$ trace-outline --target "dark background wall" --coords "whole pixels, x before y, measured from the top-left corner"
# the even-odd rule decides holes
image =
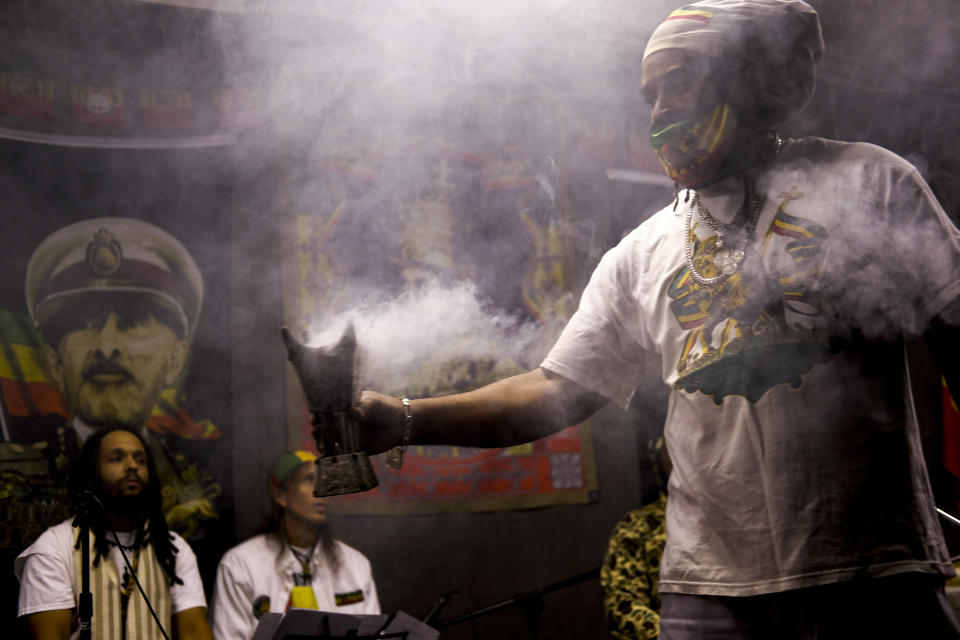
[[[610,179],[608,169],[636,169],[626,157],[624,96],[631,94],[619,69],[660,19],[682,2],[657,1],[609,3],[595,13],[560,3],[591,29],[581,38],[562,17],[529,15],[500,25],[491,11],[478,11],[475,30],[464,16],[433,33],[432,47],[389,37],[389,29],[376,30],[375,10],[362,3],[330,2],[284,12],[262,11],[259,3],[235,4],[241,11],[212,11],[134,2],[7,1],[0,10],[0,70],[78,77],[133,86],[149,77],[188,84],[198,93],[229,84],[256,106],[229,125],[215,118],[213,104],[196,98],[197,121],[189,131],[150,133],[133,114],[125,129],[105,133],[80,127],[5,118],[0,126],[66,135],[154,136],[236,134],[235,143],[209,150],[82,151],[24,141],[0,144],[0,178],[5,194],[31,192],[31,200],[5,200],[0,211],[6,243],[34,243],[58,220],[98,215],[99,203],[167,221],[218,282],[203,312],[215,321],[201,341],[191,376],[205,378],[207,401],[219,405],[228,446],[220,448],[222,480],[235,507],[236,538],[249,536],[268,506],[264,480],[269,460],[284,448],[288,430],[288,369],[276,332],[286,322],[281,224],[302,187],[291,168],[304,145],[322,147],[328,131],[349,129],[358,144],[413,128],[430,130],[453,113],[466,149],[518,139],[537,157],[549,154],[562,169],[576,229],[579,287],[606,248],[672,197],[650,158],[632,180]],[[339,516],[334,523],[336,534],[371,558],[384,608],[422,616],[441,595],[457,589],[441,618],[488,605],[598,567],[614,522],[652,492],[650,470],[643,451],[662,420],[662,390],[652,384],[632,414],[608,407],[593,421],[599,495],[594,504],[521,511],[441,515]],[[784,126],[784,133],[873,141],[904,155],[920,168],[955,221],[960,215],[958,172],[960,33],[950,0],[818,0],[827,46],[815,97],[805,112]],[[593,580],[545,596],[540,638],[606,637],[598,583]],[[562,104],[613,142],[595,153],[544,124],[544,104]],[[528,638],[522,612],[512,608],[477,620],[480,638]],[[377,77],[373,63],[401,57],[409,73]],[[947,504],[955,503],[955,481],[933,473]],[[9,262],[4,287],[18,289],[23,279]],[[471,638],[469,624],[445,631],[444,638]],[[394,116],[376,127],[371,114],[393,110]],[[938,460],[936,432],[930,431],[931,459]],[[439,84],[448,87],[442,98],[427,98]],[[443,83],[423,82],[430,69]],[[449,86],[464,74],[473,84]],[[564,37],[543,33],[545,23]]]

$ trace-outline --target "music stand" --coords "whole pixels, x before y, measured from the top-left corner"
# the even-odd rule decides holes
[[[439,631],[402,612],[391,615],[349,614],[305,609],[291,608],[285,613],[266,612],[260,619],[252,640],[384,640],[388,639],[409,640],[436,640],[439,636]]]

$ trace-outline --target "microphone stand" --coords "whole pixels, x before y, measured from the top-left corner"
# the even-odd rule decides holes
[[[532,591],[521,594],[495,604],[450,619],[428,622],[437,630],[442,631],[454,625],[473,620],[496,611],[513,606],[519,607],[524,615],[531,640],[539,640],[540,618],[544,609],[543,596],[548,593],[599,577],[600,568],[598,567],[584,573],[573,576]],[[436,616],[436,610],[430,613]]]
[[[93,599],[90,587],[90,555],[89,551],[90,523],[93,516],[90,505],[90,500],[85,491],[81,498],[77,516],[73,524],[80,527],[79,539],[81,547],[81,588],[78,598],[79,640],[90,640],[92,631]]]
[[[98,515],[106,519],[108,528],[119,550],[121,556],[163,638],[169,640],[169,637],[147,596],[120,542],[116,532],[109,524],[109,516],[104,506],[92,491],[86,490],[82,492],[78,511],[73,526],[80,526],[81,562],[81,591],[78,598],[79,640],[91,640],[91,622],[93,615],[93,601],[89,583],[90,579],[89,532],[95,508]]]
[[[545,587],[521,594],[495,604],[458,616],[444,620],[434,620],[438,613],[447,603],[455,591],[444,594],[431,608],[427,615],[423,618],[423,622],[442,632],[452,626],[474,620],[485,615],[513,606],[519,607],[524,614],[531,640],[538,640],[539,636],[540,617],[544,609],[543,596],[548,593],[582,582],[599,577],[600,568],[598,567],[587,572],[556,582]],[[960,526],[960,520],[941,509],[936,508],[937,513],[953,524]]]

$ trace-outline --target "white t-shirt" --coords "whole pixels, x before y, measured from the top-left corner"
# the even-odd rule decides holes
[[[215,640],[240,640],[252,637],[259,621],[253,610],[266,600],[267,611],[284,613],[294,582],[294,573],[302,573],[302,566],[288,546],[281,545],[277,537],[272,535],[257,535],[227,551],[221,560],[218,568],[212,607],[212,629]],[[327,569],[325,556],[319,544],[315,547],[311,560],[312,586],[319,610],[355,614],[380,614],[380,605],[369,562],[362,553],[340,541],[335,541],[341,563],[335,575]]]
[[[48,529],[29,547],[17,557],[14,568],[21,585],[19,594],[18,617],[45,611],[77,608],[78,589],[74,566],[74,533],[73,520],[69,519]],[[177,549],[175,567],[177,575],[184,584],[172,584],[170,590],[172,614],[196,607],[207,607],[195,556],[189,545],[177,533],[173,533],[173,546]],[[116,546],[112,545],[110,550],[112,559],[117,564],[118,576],[125,576],[126,567]],[[121,545],[131,541],[130,537],[120,533]],[[127,552],[128,559],[132,561],[131,553]]]
[[[716,235],[695,209],[688,241],[687,214],[694,199],[667,207],[639,226],[604,256],[584,292],[580,307],[541,366],[627,406],[646,357],[661,355],[663,380],[672,386],[664,435],[673,464],[667,510],[667,539],[659,585],[660,591],[722,595],[752,595],[846,580],[854,576],[917,571],[953,574],[937,520],[923,461],[900,335],[918,335],[945,304],[960,295],[960,236],[916,170],[898,156],[873,145],[807,138],[786,143],[776,164],[757,177],[757,190],[766,194],[746,257],[736,274],[716,284],[700,284],[689,274],[688,251],[702,277],[711,277]],[[735,177],[699,193],[706,208],[721,223],[730,223],[743,199],[741,182]],[[738,248],[736,235],[728,233],[723,249]]]

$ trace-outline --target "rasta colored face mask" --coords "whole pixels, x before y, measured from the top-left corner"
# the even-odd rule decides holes
[[[737,120],[728,104],[722,102],[713,109],[699,117],[663,126],[653,126],[650,137],[654,149],[668,176],[681,187],[695,187],[708,181],[716,174],[726,158],[733,141]]]

